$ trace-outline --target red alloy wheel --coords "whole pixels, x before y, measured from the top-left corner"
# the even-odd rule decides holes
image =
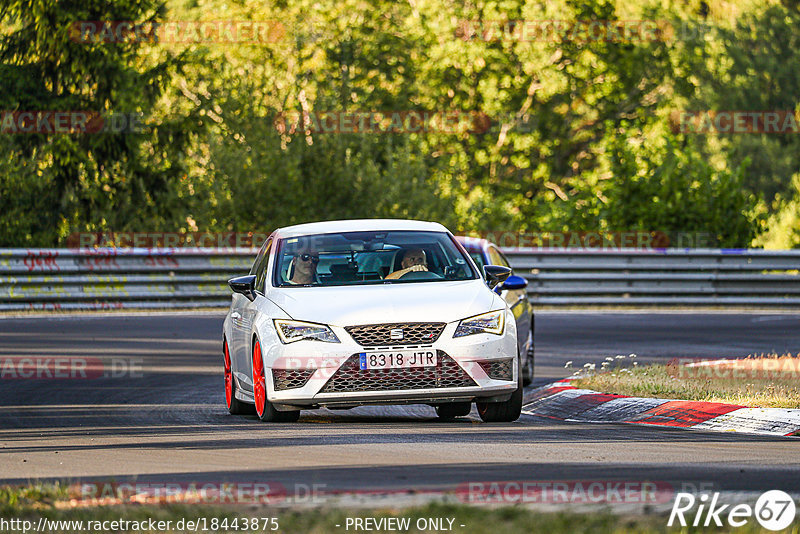
[[[231,363],[227,341],[224,341],[224,371],[225,391],[227,407],[230,409],[232,400],[232,378]]]
[[[263,361],[261,352],[260,344],[256,339],[253,350],[253,381],[255,405],[257,414],[261,417],[264,415],[266,404],[266,387]]]

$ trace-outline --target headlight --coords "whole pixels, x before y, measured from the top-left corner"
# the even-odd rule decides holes
[[[334,343],[340,343],[339,339],[327,325],[299,321],[287,320],[278,320],[274,320],[275,327],[282,342],[286,344],[302,340],[313,340]]]
[[[453,336],[454,337],[461,337],[475,334],[488,333],[500,335],[503,331],[504,327],[505,310],[497,310],[472,317],[464,319],[460,322]]]

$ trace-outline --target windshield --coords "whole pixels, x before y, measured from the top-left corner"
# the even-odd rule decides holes
[[[272,283],[277,287],[363,285],[375,284],[469,280],[478,278],[478,274],[456,245],[453,238],[448,233],[413,231],[386,231],[382,232],[351,232],[332,234],[321,234],[281,239],[278,243]]]

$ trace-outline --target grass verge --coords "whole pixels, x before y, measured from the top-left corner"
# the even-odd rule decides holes
[[[591,371],[571,382],[575,387],[589,389],[601,392],[643,397],[716,402],[741,405],[751,407],[800,408],[800,358],[773,355],[769,356],[709,363],[676,360],[666,365],[657,364],[634,367],[622,367],[618,360],[597,372]]]

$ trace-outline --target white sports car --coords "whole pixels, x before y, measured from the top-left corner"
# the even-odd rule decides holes
[[[522,384],[515,318],[508,306],[492,289],[508,277],[511,269],[487,264],[485,281],[474,262],[445,226],[421,221],[376,219],[320,222],[277,229],[264,243],[249,274],[228,281],[235,294],[223,326],[224,373],[227,404],[232,415],[255,411],[262,421],[297,421],[301,410],[322,407],[341,409],[373,404],[429,404],[444,419],[467,415],[474,401],[483,421],[513,421],[519,417],[522,403]]]

